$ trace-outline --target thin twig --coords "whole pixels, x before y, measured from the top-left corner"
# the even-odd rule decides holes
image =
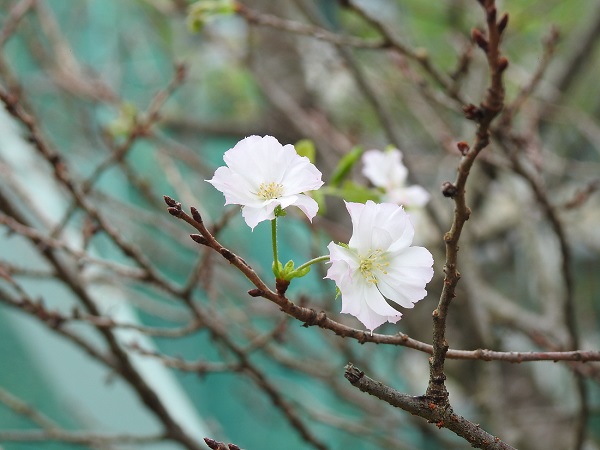
[[[238,269],[256,287],[248,292],[250,296],[264,298],[278,305],[283,312],[303,322],[305,326],[316,326],[333,331],[336,335],[355,339],[362,344],[369,342],[383,344],[403,346],[431,354],[433,353],[433,346],[409,337],[405,334],[386,335],[368,332],[347,326],[329,318],[324,311],[318,312],[313,309],[295,304],[290,299],[271,290],[250,265],[240,257],[220,244],[208,230],[204,224],[196,209],[192,207],[192,217],[183,211],[180,204],[169,197],[165,197],[168,205],[170,214],[188,223],[198,231],[201,235],[191,235],[194,241],[210,247]],[[589,351],[548,352],[498,352],[482,349],[472,351],[462,350],[448,350],[447,357],[452,359],[499,360],[517,363],[529,361],[561,361],[565,360],[576,361],[600,361],[600,352]]]

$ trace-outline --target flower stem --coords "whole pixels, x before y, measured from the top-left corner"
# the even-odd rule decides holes
[[[323,255],[325,256],[320,256],[310,260],[298,267],[297,267],[295,271],[299,271],[316,263],[324,261],[328,261],[330,259],[330,255]]]
[[[273,255],[274,262],[273,265],[273,272],[276,278],[279,278],[280,274],[279,273],[279,265],[277,245],[277,217],[271,220],[272,241]]]

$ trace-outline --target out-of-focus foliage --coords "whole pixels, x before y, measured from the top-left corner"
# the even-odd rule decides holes
[[[223,207],[223,197],[205,182],[222,162],[222,154],[243,136],[269,134],[296,147],[322,170],[328,186],[314,194],[322,213],[311,226],[293,213],[280,222],[280,261],[304,261],[325,253],[328,241],[347,242],[349,223],[342,200],[363,202],[379,195],[360,173],[361,150],[395,145],[403,151],[412,178],[433,195],[429,208],[415,214],[416,240],[434,253],[436,277],[428,287],[429,294],[396,325],[384,325],[382,334],[401,333],[431,343],[431,315],[443,286],[444,236],[452,220],[453,204],[440,194],[441,183],[454,179],[459,157],[456,141],[473,142],[476,130],[452,92],[477,105],[489,86],[485,57],[470,41],[471,28],[486,25],[477,1],[366,0],[350,2],[382,24],[410,52],[343,46],[275,26],[260,26],[231,10],[231,2],[168,0],[58,0],[33,2],[0,0],[0,31],[16,26],[1,44],[0,88],[14,91],[39,124],[42,133],[94,211],[84,208],[53,172],[52,158],[40,156],[24,127],[6,114],[0,117],[0,211],[43,234],[37,245],[4,224],[0,230],[0,266],[24,292],[2,278],[0,294],[27,295],[74,321],[65,324],[110,355],[100,327],[72,312],[85,313],[77,286],[95,298],[103,315],[142,326],[178,329],[198,325],[179,336],[124,337],[120,344],[136,359],[141,352],[132,343],[153,345],[167,366],[191,360],[203,366],[187,373],[168,368],[177,375],[157,391],[172,411],[178,408],[170,393],[180,391],[197,414],[191,421],[208,429],[212,437],[233,442],[244,448],[314,449],[287,414],[289,407],[314,438],[332,449],[408,448],[448,449],[465,447],[453,435],[354,390],[343,378],[343,367],[349,360],[389,386],[416,395],[424,394],[428,375],[427,354],[400,347],[365,344],[286,318],[277,306],[246,294],[253,286],[221,258],[188,239],[193,230],[166,214],[162,194],[168,194],[188,208],[195,205],[223,244],[242,257],[269,282],[272,259],[268,223],[250,231],[235,207]],[[592,185],[600,173],[600,105],[596,93],[599,9],[587,0],[499,0],[497,9],[511,14],[501,49],[511,62],[505,76],[508,106],[531,81],[545,55],[544,43],[555,26],[561,36],[540,82],[509,127],[498,131],[475,165],[466,191],[472,214],[462,237],[459,262],[462,279],[449,316],[448,337],[450,348],[510,351],[568,349],[560,243],[532,186],[513,168],[513,154],[540,185],[565,228],[571,255],[576,319],[582,349],[598,349],[600,316],[599,251],[600,200]],[[131,381],[76,351],[24,330],[49,328],[35,314],[17,313],[4,302],[0,307],[2,335],[0,360],[23,362],[0,370],[0,386],[55,419],[65,429],[119,433],[159,434],[167,427],[142,401]],[[568,364],[453,361],[447,363],[448,384],[454,409],[520,449],[569,448],[581,405],[573,375]],[[382,39],[380,30],[344,2],[301,0],[241,2],[261,17],[268,15],[372,43]],[[322,264],[292,284],[286,295],[351,327],[362,328],[354,318],[339,314],[340,302]],[[3,442],[7,429],[40,427],[5,406],[0,409],[0,443],[6,450],[63,448],[60,444]],[[597,375],[584,380],[588,407],[586,449],[600,446]],[[79,390],[78,373],[84,371],[115,382]],[[48,247],[78,279],[74,287],[47,258]],[[142,256],[147,267],[104,229],[94,212]],[[157,444],[138,444],[138,448],[194,448],[171,437]],[[442,87],[421,62],[426,60],[452,88]],[[34,346],[57,356],[54,362],[25,349]],[[32,3],[17,21],[15,7]],[[518,138],[507,153],[508,130]],[[140,370],[149,380],[160,371]],[[592,186],[579,204],[572,200]],[[463,54],[470,63],[460,72]]]

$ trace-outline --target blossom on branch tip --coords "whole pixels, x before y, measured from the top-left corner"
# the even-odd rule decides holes
[[[366,151],[362,156],[362,160],[364,165],[362,173],[377,187],[381,188],[385,191],[382,197],[383,201],[397,204],[409,207],[422,207],[429,201],[430,195],[423,187],[416,185],[406,186],[408,171],[406,167],[402,164],[402,153],[397,149],[392,149],[387,151],[373,150]]]
[[[319,189],[323,185],[322,174],[307,158],[298,155],[292,144],[282,146],[273,136],[250,136],[240,141],[232,148],[225,152],[224,159],[226,165],[217,169],[212,179],[206,180],[225,195],[226,204],[238,204],[242,206],[242,214],[247,224],[253,229],[261,221],[275,219],[276,208],[282,210],[292,205],[299,207],[311,221],[318,211],[318,203],[303,192]]]
[[[430,252],[423,247],[411,246],[414,234],[414,229],[407,214],[402,207],[389,203],[377,204],[368,200],[366,204],[354,203],[345,203],[352,220],[353,233],[348,245],[339,245],[332,242],[328,245],[331,265],[325,277],[334,280],[341,293],[342,299],[342,313],[352,314],[369,329],[373,330],[386,322],[396,323],[403,315],[387,303],[386,299],[406,308],[412,308],[415,303],[426,296],[425,286],[433,277],[433,258]]]

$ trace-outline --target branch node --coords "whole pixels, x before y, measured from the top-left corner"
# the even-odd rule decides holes
[[[447,198],[453,198],[457,195],[458,191],[457,187],[452,183],[447,181],[442,184],[441,189],[442,195]]]
[[[276,281],[276,289],[277,293],[281,296],[284,296],[286,291],[290,284],[290,281],[288,280],[281,279],[277,278]]]
[[[471,120],[478,122],[483,116],[483,111],[478,107],[472,104],[464,105],[462,109],[466,119]]]
[[[497,65],[497,69],[500,73],[506,70],[509,64],[509,62],[507,58],[505,57],[500,57],[498,60]]]
[[[354,385],[359,382],[364,375],[364,372],[355,367],[352,363],[348,363],[345,367],[345,371],[344,376],[350,383]]]
[[[456,143],[458,149],[463,156],[467,154],[470,149],[470,147],[467,142],[463,141],[460,141]]]
[[[231,262],[235,259],[235,255],[229,250],[225,248],[221,248],[220,251],[219,251],[224,258]]]

